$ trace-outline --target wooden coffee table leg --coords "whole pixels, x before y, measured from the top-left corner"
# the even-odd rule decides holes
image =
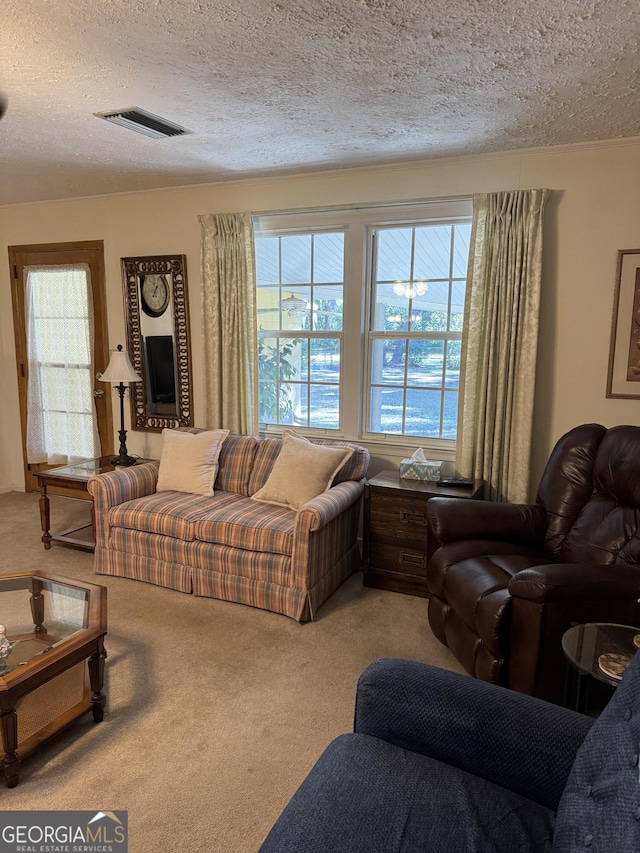
[[[98,722],[103,720],[106,698],[102,691],[104,679],[104,664],[107,654],[104,648],[103,638],[98,639],[98,648],[90,657],[88,662],[89,670],[90,686],[92,691],[91,702],[94,720]]]
[[[43,623],[45,614],[44,597],[42,593],[43,585],[41,581],[34,579],[32,585],[32,592],[30,602],[32,617],[35,628],[34,630],[35,634],[41,634],[46,633],[46,628]]]
[[[0,717],[0,722],[2,733],[2,739],[5,756],[2,765],[2,769],[5,782],[8,788],[14,787],[18,784],[21,765],[21,761],[16,751],[18,742],[17,725],[17,713],[15,709],[10,709],[1,712]]]
[[[40,498],[39,502],[41,522],[41,528],[43,532],[41,538],[46,550],[51,549],[50,521],[50,505],[48,497],[46,484],[42,483],[40,486]]]

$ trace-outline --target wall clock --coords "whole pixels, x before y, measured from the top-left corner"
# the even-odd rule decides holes
[[[142,308],[145,313],[152,317],[160,317],[165,311],[169,303],[170,295],[170,289],[166,276],[159,274],[145,275],[141,283],[141,296]]]

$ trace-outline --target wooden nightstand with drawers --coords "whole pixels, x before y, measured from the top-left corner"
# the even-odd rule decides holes
[[[435,482],[401,479],[396,470],[385,470],[368,480],[365,486],[363,539],[363,568],[365,585],[402,593],[428,597],[426,573],[429,549],[426,510],[427,501],[434,496],[481,499],[483,480],[477,480],[472,488],[437,486]]]

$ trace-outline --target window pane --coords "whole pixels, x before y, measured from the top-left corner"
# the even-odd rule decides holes
[[[258,375],[259,381],[268,381],[275,380],[277,375],[278,353],[278,344],[277,339],[273,338],[259,337],[258,342]]]
[[[291,339],[283,338],[279,341],[278,373],[280,380],[300,380],[300,374],[302,370],[303,359],[306,360],[306,355],[308,344],[306,340]]]
[[[311,283],[311,234],[300,235],[282,236],[281,243],[282,284]]]
[[[381,229],[378,233],[377,265],[375,277],[377,281],[384,281],[409,280],[411,276],[411,252],[412,228],[398,228],[396,229]]]
[[[275,382],[259,382],[259,418],[262,423],[278,423],[278,389]]]
[[[91,413],[90,403],[92,399],[91,376],[89,368],[79,368],[75,369],[64,367],[43,367],[40,372],[42,392],[46,408],[60,412]]]
[[[256,304],[258,315],[258,322],[259,328],[266,329],[275,329],[279,328],[280,320],[280,287],[271,285],[273,286],[261,286],[256,288]]]
[[[397,434],[402,434],[403,426],[404,393],[402,389],[394,389],[382,388],[373,386],[371,390],[370,419],[370,431]]]
[[[318,331],[341,331],[343,326],[343,286],[313,287],[313,330]]]
[[[409,360],[407,376],[407,384],[411,386],[421,385],[441,388],[443,379],[444,355],[444,340],[415,340],[409,342]]]
[[[256,274],[257,287],[267,284],[278,284],[280,279],[279,256],[279,237],[263,237],[255,240]]]
[[[315,234],[314,242],[313,279],[315,283],[342,283],[344,279],[344,233],[331,233],[329,234]]]
[[[445,384],[447,388],[459,388],[461,345],[461,341],[447,341],[446,356],[446,379]]]
[[[310,287],[301,286],[293,290],[282,288],[281,310],[282,326],[283,329],[289,329],[294,328],[298,329],[309,328],[309,318],[311,291]]]
[[[455,226],[454,231],[453,273],[454,278],[464,278],[467,274],[468,261],[471,227],[470,223],[464,223]]]
[[[405,434],[417,436],[440,437],[440,420],[442,399],[440,391],[408,389],[407,394]]]
[[[462,331],[463,325],[463,317],[465,297],[465,282],[452,282],[452,298],[450,324],[451,330]]]
[[[407,340],[403,339],[376,339],[373,343],[372,355],[371,378],[372,384],[403,385],[405,380],[405,363]]]
[[[450,256],[452,227],[441,225],[416,228],[414,269],[413,274],[415,279],[448,279],[450,274]]]
[[[49,412],[51,432],[50,441],[47,448],[51,456],[67,456],[68,449],[67,431],[74,436],[74,456],[90,459],[95,455],[92,437],[93,433],[93,427],[92,423],[93,413],[57,412]]]
[[[337,339],[317,339],[311,341],[311,354],[310,377],[312,381],[339,383],[340,379],[340,341]]]
[[[406,331],[408,326],[408,312],[409,302],[406,298],[398,296],[394,291],[392,284],[375,284],[375,289],[372,316],[372,330],[377,331]]]
[[[457,434],[457,421],[458,395],[458,391],[446,391],[444,394],[443,419],[443,424],[442,437],[448,439],[455,439]]]
[[[293,416],[291,422],[296,425],[305,427],[309,425],[308,387],[306,384],[292,383],[289,387],[289,395]]]
[[[339,387],[335,386],[317,385],[310,385],[310,421],[309,426],[319,428],[337,429],[339,426]]]

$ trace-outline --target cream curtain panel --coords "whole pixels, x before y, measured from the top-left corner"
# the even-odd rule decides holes
[[[203,284],[202,309],[204,328],[204,426],[212,429],[223,428],[239,434],[256,434],[258,430],[257,341],[256,284],[254,240],[252,217],[250,213],[234,214],[213,214],[199,216],[202,239],[201,263]]]
[[[94,384],[93,355],[93,312],[89,265],[76,265],[28,266],[24,268],[25,284],[25,314],[28,361],[27,414],[27,463],[64,465],[73,459],[100,457],[100,445],[93,395]]]
[[[486,499],[517,503],[526,502],[529,497],[530,461],[541,280],[543,224],[543,211],[550,190],[534,190],[501,192],[474,197],[474,206],[461,359],[461,377],[456,465],[462,475],[484,479]]]

